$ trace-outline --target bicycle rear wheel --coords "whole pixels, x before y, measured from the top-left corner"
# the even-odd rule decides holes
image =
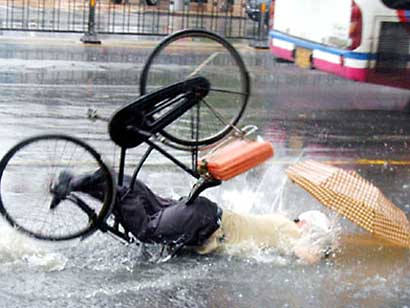
[[[97,229],[100,222],[104,221],[110,212],[114,200],[115,190],[114,181],[110,171],[101,159],[99,154],[90,146],[84,142],[76,138],[64,135],[41,135],[26,139],[14,146],[3,158],[0,162],[0,212],[12,226],[28,235],[38,239],[55,241],[72,239],[90,234]],[[56,182],[59,175],[62,171],[69,172],[75,176],[89,172],[93,172],[100,168],[104,175],[105,182],[102,202],[85,194],[75,193],[75,197],[79,198],[84,202],[82,208],[72,199],[64,199],[54,208],[50,208],[53,197],[51,190],[52,184]],[[88,211],[83,210],[85,204]]]
[[[218,141],[231,131],[241,118],[247,104],[250,93],[250,79],[243,60],[235,48],[226,40],[215,33],[203,30],[195,30],[190,29],[177,32],[166,38],[153,50],[143,68],[140,79],[140,90],[142,95],[149,93],[157,89],[183,80],[189,77],[198,76],[205,77],[211,84],[210,92],[200,103],[162,130],[161,134],[165,137],[168,144],[186,147],[188,149],[203,145],[208,145]]]

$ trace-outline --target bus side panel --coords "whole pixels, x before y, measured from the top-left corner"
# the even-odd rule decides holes
[[[360,68],[344,66],[338,63],[334,63],[326,61],[319,59],[314,59],[314,67],[319,70],[331,73],[349,79],[359,81],[367,81],[369,69],[367,68]],[[340,56],[340,62],[343,61],[343,56]]]
[[[347,60],[347,62],[356,62],[353,67],[344,67],[344,55],[350,42],[349,35],[350,20],[352,0],[295,0],[291,1],[287,0],[276,0],[274,3],[274,10],[273,25],[270,38],[270,49],[275,56],[286,60],[295,61],[295,55],[298,48],[304,48],[312,51],[311,66],[315,68],[347,78],[356,80],[365,81],[368,63],[366,59],[356,60]],[[329,50],[325,50],[328,46]]]
[[[270,47],[271,51],[276,57],[287,60],[292,61],[294,61],[294,51],[295,45],[285,41],[276,39],[271,37],[270,42]]]
[[[273,25],[273,29],[286,35],[339,48],[346,48],[349,44],[349,39],[348,35],[350,19],[351,5],[351,0],[277,0],[274,3],[275,13]]]
[[[370,53],[363,53],[353,52],[349,50],[331,47],[316,43],[297,38],[272,30],[270,33],[270,44],[271,52],[277,57],[292,61],[295,61],[295,52],[298,48],[302,48],[312,51],[311,63],[311,67],[346,78],[359,81],[367,81],[367,76],[369,69],[369,63],[375,57]]]
[[[348,79],[400,87],[410,89],[410,11],[403,12],[390,9],[383,5],[381,1],[371,0],[355,0],[355,4],[360,8],[362,15],[362,37],[360,45],[355,50],[348,50],[347,45],[348,30],[350,25],[351,0],[336,0],[323,2],[315,0],[276,0],[272,28],[270,32],[270,49],[274,56],[299,63],[297,50],[304,49],[311,52],[311,67],[343,77]],[[326,14],[332,17],[328,19],[324,18]],[[402,31],[403,26],[407,32]]]

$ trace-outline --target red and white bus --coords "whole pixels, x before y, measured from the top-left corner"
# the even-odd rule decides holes
[[[410,9],[410,0],[274,0],[271,5],[270,30],[269,34],[271,51],[276,57],[292,61],[299,66],[307,68],[313,68],[335,74],[349,79],[410,89]]]

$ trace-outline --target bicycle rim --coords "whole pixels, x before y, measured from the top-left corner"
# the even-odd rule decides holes
[[[140,84],[141,94],[149,93],[161,87],[198,75],[207,78],[211,85],[210,93],[200,103],[164,129],[161,133],[164,137],[167,144],[190,148],[215,143],[231,131],[241,118],[246,107],[250,93],[250,83],[249,76],[243,61],[236,49],[227,41],[218,35],[204,30],[192,30],[188,29],[176,33],[166,38],[155,48],[145,64],[141,75]]]
[[[41,135],[24,140],[12,148],[3,158],[0,163],[0,212],[12,226],[18,230],[38,239],[55,241],[72,239],[90,234],[97,229],[99,223],[104,220],[110,212],[115,193],[113,178],[109,170],[101,159],[99,154],[89,145],[76,138],[63,135]],[[52,195],[50,191],[51,184],[55,182],[61,171],[68,171],[75,176],[95,171],[100,168],[104,173],[105,178],[104,201],[97,200],[86,194],[75,193],[95,212],[95,217],[92,219],[72,201],[64,200],[54,209],[50,209]]]

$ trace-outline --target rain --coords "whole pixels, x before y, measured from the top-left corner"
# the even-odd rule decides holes
[[[263,214],[281,212],[293,218],[306,209],[321,209],[330,215],[339,230],[340,244],[330,257],[314,265],[303,264],[293,257],[281,254],[273,250],[229,251],[225,253],[200,256],[187,252],[164,263],[155,263],[147,257],[141,245],[125,244],[114,236],[98,231],[82,241],[50,242],[32,239],[11,228],[3,218],[0,223],[0,272],[4,278],[0,281],[0,302],[3,307],[287,307],[406,307],[410,301],[409,254],[409,250],[379,243],[357,226],[323,207],[318,201],[288,179],[285,169],[298,161],[311,159],[354,170],[380,188],[387,197],[406,213],[410,213],[409,188],[410,163],[408,159],[410,127],[408,108],[410,94],[409,90],[350,81],[315,70],[302,70],[289,63],[275,62],[269,50],[257,50],[242,42],[235,42],[235,46],[241,55],[251,76],[251,95],[243,117],[238,126],[257,125],[257,135],[274,145],[275,156],[263,164],[216,187],[205,191],[204,195],[226,208],[242,213]],[[111,36],[103,37],[103,44],[90,46],[81,43],[78,35],[63,35],[47,38],[41,35],[0,36],[0,157],[23,138],[46,133],[69,134],[87,142],[97,150],[109,165],[118,168],[120,151],[109,138],[106,121],[91,121],[86,116],[90,107],[104,117],[109,117],[116,110],[140,95],[139,83],[142,66],[159,40],[150,39],[140,46],[138,39],[119,40]],[[190,192],[194,179],[158,153],[154,153],[144,165],[140,178],[161,196],[177,198]],[[179,54],[166,56],[167,65],[160,80],[166,83],[186,73],[187,66],[193,61],[196,50],[185,50]],[[131,150],[127,157],[126,172],[131,173],[146,149],[146,144]],[[222,70],[220,74],[211,75],[213,83],[220,85],[231,82],[238,76]],[[26,171],[26,176],[19,185],[24,189],[36,180],[36,169]],[[236,102],[226,99],[221,112],[230,113]],[[184,161],[190,158],[186,152],[170,149],[171,153]],[[160,247],[147,247],[154,255]],[[158,63],[156,74],[163,67]]]

